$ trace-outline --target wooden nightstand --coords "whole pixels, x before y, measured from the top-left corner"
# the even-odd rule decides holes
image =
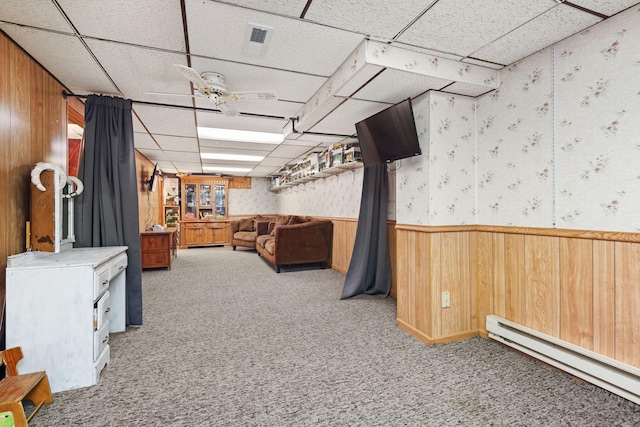
[[[140,237],[141,239],[141,265],[142,269],[167,267],[166,268],[171,271],[171,264],[175,250],[175,229],[168,229],[163,231],[156,231],[142,232]]]

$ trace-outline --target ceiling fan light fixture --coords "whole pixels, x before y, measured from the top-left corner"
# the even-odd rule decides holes
[[[249,172],[253,169],[251,168],[234,167],[220,166],[202,166],[202,170],[204,171],[217,172],[229,172],[244,173]]]
[[[202,159],[224,160],[233,161],[240,161],[259,162],[263,160],[265,156],[247,155],[236,154],[218,153],[208,153],[204,152],[200,154]]]
[[[261,143],[272,144],[278,144],[282,143],[284,139],[284,135],[280,133],[273,133],[249,131],[204,127],[198,126],[197,129],[199,138],[215,140]]]

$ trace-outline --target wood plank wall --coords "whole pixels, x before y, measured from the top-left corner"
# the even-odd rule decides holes
[[[428,343],[448,342],[479,334],[487,337],[485,321],[487,314],[494,314],[636,367],[640,367],[640,265],[640,234],[506,227],[471,226],[459,227],[424,227],[398,226],[396,232],[398,257],[398,324],[410,333]],[[441,308],[441,291],[451,291],[451,308]]]
[[[332,268],[346,275],[348,270],[354,246],[358,220],[354,219],[328,218],[332,220],[333,226]],[[396,286],[396,275],[397,269],[395,264],[396,256],[395,222],[389,220],[387,228],[389,252],[391,261],[392,277],[392,287],[390,293],[392,297],[397,297]]]
[[[155,177],[159,180],[155,192],[148,192],[146,184],[144,182],[149,179],[155,167],[155,163],[150,161],[142,154],[137,151],[135,152],[136,172],[138,183],[138,198],[139,228],[141,233],[146,230],[147,225],[151,226],[164,223],[163,217],[164,213],[162,194],[163,188],[162,176]]]
[[[61,94],[64,88],[37,63],[2,33],[0,33],[0,177],[4,190],[0,195],[0,215],[3,219],[0,237],[0,307],[4,306],[6,260],[8,256],[25,251],[26,240],[25,236],[26,222],[29,218],[30,180],[30,171],[35,163],[42,161],[51,162],[66,167],[67,145],[66,141],[67,105]]]

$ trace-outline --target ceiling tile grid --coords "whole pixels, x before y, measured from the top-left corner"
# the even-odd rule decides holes
[[[104,39],[183,52],[186,50],[181,13],[180,0],[138,0],[134,1],[126,0],[92,1],[89,6],[87,0],[56,0],[64,12],[74,24],[80,35]]]
[[[167,173],[203,173],[202,164],[245,166],[252,170],[237,175],[267,176],[286,166],[355,134],[355,123],[405,98],[415,98],[431,90],[476,97],[498,86],[500,69],[626,9],[640,4],[632,0],[541,0],[534,2],[526,0],[429,0],[337,2],[326,0],[161,0],[114,0],[107,2],[79,0],[5,0],[0,3],[0,28],[73,93],[123,96],[133,100],[135,148]],[[197,73],[212,71],[224,74],[229,91],[274,91],[279,95],[276,101],[253,100],[225,101],[240,114],[229,117],[207,97],[193,97],[192,85],[174,65],[189,65]],[[223,141],[198,138],[196,126],[278,133],[285,138],[281,144]],[[270,28],[262,55],[254,56],[244,53],[250,23]],[[201,160],[200,152],[265,156],[261,162]]]

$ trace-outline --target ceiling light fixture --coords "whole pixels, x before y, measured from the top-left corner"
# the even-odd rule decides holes
[[[202,127],[198,126],[197,129],[199,137],[205,139],[245,142],[276,144],[280,144],[284,139],[284,135],[281,133],[273,133],[249,131],[238,130],[217,128]]]
[[[265,156],[247,155],[234,154],[214,153],[201,153],[200,155],[202,159],[228,160],[231,161],[242,161],[259,162],[263,160]]]
[[[251,168],[232,167],[222,166],[202,166],[203,171],[222,172],[239,172],[237,173],[249,172],[253,169]]]

